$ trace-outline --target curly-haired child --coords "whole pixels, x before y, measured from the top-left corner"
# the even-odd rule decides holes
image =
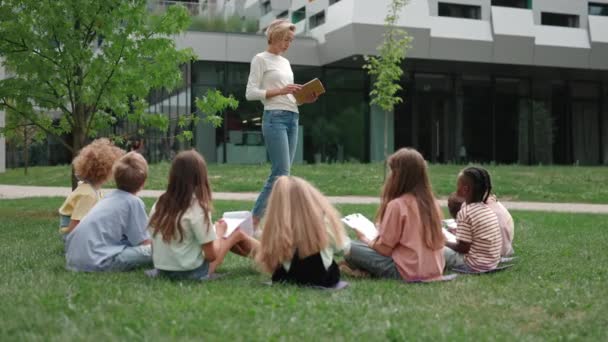
[[[79,181],[78,185],[66,199],[59,209],[60,221],[60,232],[64,234],[70,233],[79,223],[95,204],[99,201],[102,196],[100,190],[101,186],[111,178],[112,174],[112,169],[114,162],[125,154],[125,151],[115,146],[107,138],[101,138],[95,140],[83,148],[72,162],[75,174]]]

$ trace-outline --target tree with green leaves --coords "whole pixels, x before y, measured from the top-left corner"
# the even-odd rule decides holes
[[[87,141],[121,120],[125,120],[139,127],[167,129],[169,121],[165,115],[147,112],[148,105],[146,98],[152,89],[173,89],[183,83],[181,66],[195,58],[191,49],[177,49],[173,37],[187,29],[191,21],[187,11],[183,6],[170,6],[165,13],[156,14],[148,11],[147,0],[58,0],[50,1],[28,0],[0,0],[0,60],[10,76],[0,81],[0,108],[20,116],[46,133],[55,137],[75,156]]]
[[[16,147],[21,147],[23,150],[24,174],[27,176],[30,159],[29,153],[30,147],[34,146],[42,142],[46,136],[43,131],[36,126],[32,124],[26,119],[20,115],[15,113],[11,110],[8,110],[5,114],[5,126],[3,130],[6,132],[5,136],[8,143]]]
[[[398,28],[396,24],[399,18],[399,13],[407,4],[409,0],[391,0],[385,20],[385,30],[382,43],[378,48],[379,56],[366,56],[366,63],[364,67],[373,79],[372,91],[370,93],[371,99],[371,104],[379,106],[385,113],[384,138],[384,158],[388,158],[388,131],[389,113],[393,111],[395,106],[403,101],[397,94],[402,88],[399,82],[404,72],[402,62],[405,58],[412,39],[405,30]]]

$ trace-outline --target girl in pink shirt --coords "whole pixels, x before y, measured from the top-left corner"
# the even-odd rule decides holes
[[[419,152],[410,148],[402,148],[390,156],[387,163],[390,171],[383,188],[380,207],[376,219],[378,223],[378,237],[371,241],[356,231],[361,242],[352,242],[349,254],[344,256],[349,268],[365,271],[376,277],[402,279],[409,282],[435,280],[441,278],[445,262],[442,251],[444,240],[441,228],[441,212],[434,197],[428,175],[426,162]]]

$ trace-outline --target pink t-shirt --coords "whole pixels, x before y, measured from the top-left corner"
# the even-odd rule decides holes
[[[491,195],[487,201],[487,206],[496,214],[499,224],[501,232],[502,238],[501,256],[505,256],[510,255],[514,253],[512,246],[512,243],[514,235],[514,223],[512,217],[508,211],[497,199],[495,195]]]
[[[392,249],[392,257],[402,278],[407,281],[429,281],[441,278],[445,263],[442,248],[433,251],[427,247],[423,240],[423,228],[416,198],[410,194],[406,194],[389,202],[383,219],[380,224],[378,242]]]

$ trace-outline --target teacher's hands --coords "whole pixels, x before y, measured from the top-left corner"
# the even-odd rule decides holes
[[[307,96],[305,98],[303,102],[304,104],[315,103],[318,98],[318,93],[317,95],[314,91]]]
[[[292,94],[302,89],[302,86],[298,84],[288,84],[288,85],[282,88],[281,89],[281,94],[283,95]]]

